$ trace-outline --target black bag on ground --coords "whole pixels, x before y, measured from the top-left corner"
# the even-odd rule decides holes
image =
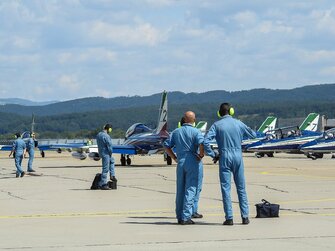
[[[256,218],[264,218],[275,217],[279,217],[279,211],[280,205],[276,204],[272,204],[264,199],[262,199],[262,203],[256,204],[256,211],[257,213]]]
[[[97,173],[95,176],[94,180],[93,181],[90,189],[92,190],[96,190],[99,189],[99,183],[101,179],[101,173]]]
[[[117,189],[117,180],[110,180],[112,181],[108,181],[108,183],[107,183],[109,187],[109,188],[113,189]]]

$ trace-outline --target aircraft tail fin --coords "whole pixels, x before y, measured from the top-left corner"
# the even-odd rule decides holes
[[[299,128],[301,130],[316,131],[317,131],[319,123],[320,117],[320,115],[316,113],[310,113],[302,123]]]
[[[162,98],[160,107],[159,111],[158,124],[156,130],[157,133],[159,133],[162,131],[166,131],[167,129],[167,124],[168,106],[167,93],[165,90],[162,94]]]
[[[207,122],[205,121],[199,121],[195,127],[200,130],[201,133],[204,134],[206,133],[207,127]]]
[[[272,130],[276,128],[277,118],[272,116],[268,116],[262,124],[258,130],[258,132],[265,133]]]

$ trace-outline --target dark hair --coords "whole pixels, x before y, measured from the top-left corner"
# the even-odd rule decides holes
[[[227,103],[222,103],[220,106],[219,112],[221,116],[225,116],[225,115],[229,114],[229,111],[231,107],[231,104]]]
[[[18,131],[17,133],[15,133],[16,138],[22,137],[21,136],[21,135]]]
[[[112,124],[108,123],[106,124],[105,124],[103,129],[108,130],[111,128],[112,128]]]

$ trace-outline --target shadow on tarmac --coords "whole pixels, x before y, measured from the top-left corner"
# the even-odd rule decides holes
[[[126,224],[143,225],[175,225],[179,225],[176,220],[173,222],[162,221],[160,222],[139,222],[133,221],[125,222],[121,222],[121,224]],[[214,226],[222,226],[222,223],[210,223],[194,221],[195,223],[194,225]],[[236,225],[243,225],[241,224],[233,224]],[[154,220],[157,217],[153,217]],[[128,217],[131,218],[133,217]],[[149,218],[151,217],[146,217]],[[163,216],[162,218],[164,218]]]

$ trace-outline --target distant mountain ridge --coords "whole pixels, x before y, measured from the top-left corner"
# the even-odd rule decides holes
[[[168,92],[168,96],[169,104],[202,104],[228,102],[235,104],[239,104],[268,102],[304,102],[308,101],[313,102],[330,102],[334,101],[335,95],[335,84],[324,84],[320,85],[313,85],[290,89],[281,90],[277,89],[264,89],[266,88],[231,92],[220,90],[199,93]],[[16,104],[7,104],[0,106],[0,112],[8,113],[12,113],[29,116],[33,113],[42,116],[66,114],[116,109],[146,107],[144,106],[159,105],[161,94],[160,93],[142,97],[141,96],[121,97],[110,98],[94,97],[84,98],[38,106],[28,105],[30,106],[24,106]]]
[[[26,99],[14,98],[0,98],[0,105],[4,105],[13,104],[25,106],[42,106],[51,104],[60,102],[58,101],[31,101]]]

